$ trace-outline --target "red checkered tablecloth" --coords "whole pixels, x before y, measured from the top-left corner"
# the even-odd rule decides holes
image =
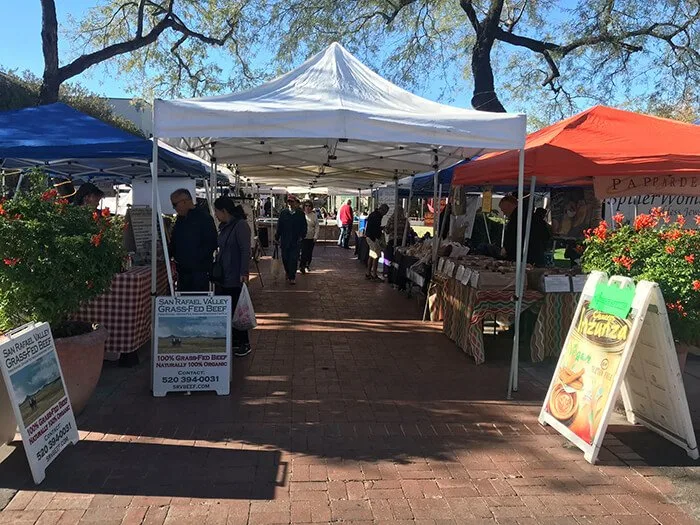
[[[115,275],[109,291],[84,305],[73,318],[103,325],[109,333],[105,348],[105,359],[116,360],[121,354],[135,351],[151,338],[151,298],[150,294],[151,278],[151,267],[135,267],[128,271]],[[166,294],[168,289],[167,276],[164,267],[158,271],[157,295]]]

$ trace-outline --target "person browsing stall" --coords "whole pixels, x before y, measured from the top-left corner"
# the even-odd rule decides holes
[[[290,284],[296,284],[295,280],[300,251],[300,241],[305,238],[307,233],[307,222],[304,213],[300,210],[298,198],[290,194],[287,199],[288,208],[281,212],[278,221],[278,227],[275,236],[276,242],[280,243],[283,264],[286,272],[286,281]]]
[[[341,233],[338,244],[345,249],[349,249],[349,244],[351,232],[353,227],[354,215],[352,207],[352,200],[348,199],[345,204],[342,205],[339,211],[338,221],[341,226]]]
[[[171,203],[178,216],[171,235],[170,250],[171,258],[176,262],[178,290],[184,292],[203,292],[209,290],[209,276],[211,269],[213,254],[217,247],[217,231],[211,215],[204,209],[195,207],[191,193],[186,189],[182,188],[175,191],[171,194]]]
[[[383,203],[368,216],[365,229],[365,235],[367,239],[369,250],[368,267],[367,272],[365,277],[369,280],[381,281],[377,274],[378,262],[383,246],[381,240],[383,234],[381,225],[383,218],[389,211],[389,206]]]
[[[232,303],[234,310],[240,296],[243,283],[247,283],[249,278],[249,264],[251,257],[251,232],[242,206],[236,206],[234,202],[229,196],[220,197],[214,202],[215,214],[220,223],[219,228],[217,261],[221,263],[222,275],[221,281],[215,284],[215,295],[227,295],[232,297]],[[232,343],[234,356],[243,357],[251,352],[248,331],[242,331],[232,328]]]
[[[314,247],[319,235],[320,229],[320,222],[311,200],[305,200],[303,204],[303,211],[305,216],[307,229],[305,238],[301,240],[301,253],[299,265],[299,271],[303,274],[310,270],[310,266],[312,259]]]
[[[105,195],[104,192],[92,183],[85,183],[81,185],[73,196],[71,202],[76,205],[89,207],[96,210],[100,202]]]

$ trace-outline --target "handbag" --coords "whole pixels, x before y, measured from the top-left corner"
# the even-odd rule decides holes
[[[279,246],[275,245],[272,258],[271,272],[273,280],[278,280],[282,278],[285,274],[284,266],[280,257],[279,250]]]
[[[257,325],[255,314],[247,285],[243,283],[240,295],[235,308],[232,319],[232,325],[234,329],[241,331],[246,331],[255,328]]]

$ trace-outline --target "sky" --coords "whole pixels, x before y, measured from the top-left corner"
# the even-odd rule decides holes
[[[16,399],[21,403],[28,395],[32,395],[45,385],[55,381],[60,375],[59,367],[55,352],[46,352],[45,355],[26,366],[11,376],[11,380]]]
[[[40,77],[44,69],[44,58],[41,51],[41,3],[37,0],[29,0],[22,3],[22,8],[9,11],[6,6],[3,10],[3,21],[0,33],[0,66],[4,69],[15,69],[20,72],[28,70]],[[126,85],[117,79],[100,75],[105,70],[96,65],[74,79],[87,88],[103,96],[116,98],[133,96],[126,91]],[[66,22],[69,14],[79,19],[95,2],[91,0],[56,0],[56,13],[59,25]],[[69,57],[70,46],[59,32],[58,48],[61,59],[60,64],[64,65]]]

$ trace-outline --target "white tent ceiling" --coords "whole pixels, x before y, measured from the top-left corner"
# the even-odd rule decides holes
[[[340,45],[335,43],[296,69],[256,88],[236,94],[195,99],[156,100],[154,104],[154,134],[207,159],[215,158],[218,164],[235,164],[243,176],[262,183],[275,184],[313,185],[348,188],[365,188],[401,176],[424,172],[434,164],[436,150],[441,167],[471,157],[485,150],[518,149],[524,147],[526,118],[519,114],[497,114],[452,107],[416,96],[384,79],[369,69]]]

